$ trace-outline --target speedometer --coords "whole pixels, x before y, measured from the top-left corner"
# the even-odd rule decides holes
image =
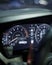
[[[49,30],[50,26],[47,24],[41,24],[37,29],[35,33],[35,38],[37,43],[39,43],[47,32]]]
[[[20,25],[17,25],[13,27],[6,32],[3,36],[2,41],[3,45],[10,45],[15,46],[16,43],[23,44],[24,42],[24,44],[28,42],[24,40],[28,37],[28,33],[26,29],[25,27],[24,29],[24,27]],[[21,42],[20,43],[20,41],[21,41]]]

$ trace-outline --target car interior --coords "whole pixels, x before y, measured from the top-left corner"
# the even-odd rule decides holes
[[[14,5],[14,2],[12,3],[12,6],[10,2],[10,6],[6,6],[7,5],[6,3],[2,3],[3,1],[0,1],[0,65],[52,65],[52,6],[50,7],[50,5],[49,5],[51,3],[47,1],[49,3],[48,5],[49,5],[49,7],[47,7],[47,5],[44,4],[45,3],[44,1],[46,0],[33,0],[35,2],[35,4],[33,2],[31,2],[32,0],[30,0],[28,1],[28,0],[19,0],[19,1],[18,0],[15,1],[15,3],[16,5]],[[42,2],[43,1],[44,2],[43,4],[41,3],[41,4],[39,3],[41,1]],[[25,1],[25,6],[24,6],[24,1]],[[34,5],[32,6],[32,3],[33,3]],[[9,2],[6,0],[6,2]],[[18,2],[16,3],[16,1],[18,1]],[[33,6],[36,6],[36,7],[33,7]],[[29,5],[28,7],[27,5]],[[12,2],[12,0],[11,1]],[[50,0],[52,2],[52,1]],[[21,2],[19,3],[19,2]],[[17,5],[17,4],[19,4]],[[7,7],[5,8],[5,7]],[[10,1],[10,0],[9,0]],[[14,1],[14,0],[13,0]],[[5,1],[4,1],[5,2]],[[30,3],[29,2],[30,2]],[[1,3],[2,3],[2,4]],[[6,4],[6,5],[5,4]],[[8,5],[9,5],[9,4]],[[22,4],[23,4],[23,5]],[[14,7],[15,6],[15,7]],[[14,7],[14,8],[13,7]],[[17,8],[18,7],[18,8]],[[20,7],[20,8],[19,8]]]

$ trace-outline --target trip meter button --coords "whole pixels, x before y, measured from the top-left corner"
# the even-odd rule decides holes
[[[39,43],[45,35],[47,32],[48,31],[49,31],[50,26],[47,24],[41,24],[37,29],[35,33],[35,39],[37,43]]]

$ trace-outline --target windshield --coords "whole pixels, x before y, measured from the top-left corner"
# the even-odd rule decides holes
[[[9,9],[7,10],[12,9],[18,9],[27,8],[31,8],[38,7],[39,9],[39,7],[43,8],[50,9],[52,10],[52,0],[0,0],[0,10],[5,10]]]

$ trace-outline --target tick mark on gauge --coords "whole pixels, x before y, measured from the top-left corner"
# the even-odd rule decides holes
[[[12,33],[12,31],[8,31],[10,32],[11,35]]]
[[[14,27],[13,30],[14,31],[15,31]]]
[[[16,29],[19,30],[19,28]]]
[[[11,36],[8,36],[9,39]]]

